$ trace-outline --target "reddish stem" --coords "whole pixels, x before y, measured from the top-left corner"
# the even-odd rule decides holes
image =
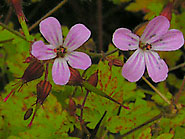
[[[82,104],[81,107],[81,111],[80,122],[82,122],[83,118],[83,110],[85,103],[87,99],[87,97],[89,93],[88,89],[84,99]]]
[[[37,102],[36,106],[33,116],[29,124],[28,125],[29,129],[31,127],[34,119],[37,111],[40,106],[39,102],[38,104]]]
[[[50,64],[46,63],[46,67],[45,76],[45,80],[49,79],[48,78],[48,69],[49,65]]]
[[[13,90],[5,97],[3,101],[6,102],[12,93],[15,92],[15,89],[11,89]]]

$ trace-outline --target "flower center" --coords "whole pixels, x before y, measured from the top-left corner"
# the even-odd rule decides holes
[[[67,49],[62,46],[58,47],[60,48],[56,48],[55,47],[54,52],[57,53],[57,57],[64,57],[67,52]]]
[[[140,41],[139,44],[139,48],[141,48],[143,50],[150,50],[152,47],[152,45],[147,43],[145,44]]]

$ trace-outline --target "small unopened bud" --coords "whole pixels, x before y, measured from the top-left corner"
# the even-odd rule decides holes
[[[123,65],[123,61],[119,59],[113,59],[113,65],[118,67],[122,67]]]
[[[119,67],[122,67],[123,65],[123,61],[119,59],[112,59],[111,62],[110,60],[108,64],[111,69],[112,65]]]
[[[37,111],[40,107],[40,103],[38,103],[37,102],[36,107],[31,120],[29,124],[28,125],[29,128],[31,128],[33,121],[36,115]],[[33,113],[31,113],[30,117],[32,114]],[[31,112],[31,109],[30,111]]]
[[[9,96],[5,97],[4,102],[5,100],[6,102],[12,93],[13,95],[18,88],[18,92],[19,92],[24,84],[33,80],[40,78],[43,74],[44,70],[44,66],[43,65],[40,61],[36,60],[34,60],[34,61],[30,63],[28,67],[26,69],[23,75],[20,79],[21,80],[14,85],[16,85],[8,95]]]
[[[33,108],[29,108],[26,112],[24,116],[24,120],[25,120],[29,119],[33,112]]]
[[[164,8],[160,14],[160,15],[164,16],[171,22],[172,15],[173,3],[171,2],[169,2]]]
[[[44,101],[51,91],[52,85],[48,82],[50,81],[44,81],[46,80],[39,82],[37,85],[37,98],[36,103],[40,103],[42,105]]]
[[[97,86],[98,80],[98,70],[93,74],[91,75],[87,81],[89,82],[87,83],[89,83],[95,87]]]
[[[70,68],[71,75],[68,83],[66,84],[68,85],[77,86],[82,85],[80,84],[84,81],[83,80],[81,76],[79,71],[71,67]]]
[[[50,81],[43,80],[45,81],[40,81],[37,85],[37,98],[36,103],[32,105],[32,106],[36,104],[36,107],[31,120],[29,124],[28,123],[28,127],[31,127],[34,119],[36,115],[37,111],[43,103],[49,94],[51,90],[52,86],[49,82]],[[32,113],[30,109],[30,114],[28,111],[28,116],[30,117]]]
[[[70,96],[69,101],[69,113],[72,117],[73,115],[74,117],[76,110],[77,107],[75,102]]]

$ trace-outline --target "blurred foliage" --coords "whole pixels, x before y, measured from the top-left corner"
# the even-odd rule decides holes
[[[98,83],[97,88],[101,90],[119,102],[130,108],[130,110],[123,109],[117,104],[107,99],[90,92],[86,101],[83,114],[83,118],[86,127],[89,132],[96,128],[97,124],[106,110],[107,112],[101,123],[96,136],[98,138],[102,137],[107,138],[118,138],[123,136],[133,129],[137,129],[138,126],[143,125],[138,129],[124,137],[129,139],[133,138],[140,139],[183,139],[185,136],[185,111],[184,107],[185,103],[185,94],[183,90],[181,90],[181,95],[178,101],[178,108],[176,108],[169,106],[154,92],[144,83],[131,83],[125,80],[121,74],[121,67],[114,66],[110,67],[107,60],[101,58],[98,63],[93,65],[85,72],[84,79],[89,78],[92,74],[98,70]],[[81,109],[77,108],[75,115],[69,115],[69,98],[72,97],[78,107],[79,106],[82,104],[86,91],[84,88],[71,86],[58,86],[53,83],[51,75],[51,63],[49,67],[49,80],[53,86],[51,94],[49,95],[44,103],[37,112],[36,117],[31,128],[26,127],[32,118],[24,121],[24,115],[28,108],[36,106],[32,106],[36,101],[36,86],[42,78],[32,81],[24,85],[20,92],[17,92],[9,98],[7,102],[3,102],[3,100],[11,91],[16,86],[11,86],[17,83],[28,65],[22,62],[29,56],[30,43],[19,36],[5,29],[0,26],[0,61],[1,77],[3,77],[6,73],[8,82],[1,91],[0,102],[0,138],[6,138],[10,139],[19,138],[49,138],[53,139],[60,138],[81,138],[87,135],[81,126],[79,119]],[[142,11],[146,14],[144,18],[148,20],[159,14],[164,6],[168,2],[165,0],[136,0],[134,3],[129,0],[111,0],[115,4],[119,4],[129,2],[129,4],[125,9],[132,12]],[[178,78],[171,71],[166,81],[156,84],[156,88],[165,95],[172,102],[181,87],[183,82],[182,78]],[[183,50],[179,50],[172,52],[159,52],[160,56],[164,59],[170,68],[176,66],[177,64],[184,55]],[[172,14],[171,28],[175,28],[180,29],[185,35],[185,30],[184,21],[185,13],[182,9],[183,12],[178,14],[174,13]],[[107,59],[113,59],[115,58],[123,60],[124,56],[118,52],[117,52],[107,57]],[[44,40],[39,33],[33,34],[31,35],[37,40]],[[63,26],[63,35],[66,36],[69,27]],[[108,47],[108,52],[115,50],[114,46],[110,43]],[[163,115],[159,118],[154,120],[150,120],[160,114]],[[90,39],[87,43],[91,44],[94,40]],[[39,0],[32,0],[33,4]],[[83,75],[83,70],[79,72]],[[146,126],[142,124],[147,123]]]

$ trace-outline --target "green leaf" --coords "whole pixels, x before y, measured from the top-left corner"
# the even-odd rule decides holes
[[[45,138],[49,137],[51,138],[68,137],[68,134],[67,134],[70,129],[71,133],[74,129],[74,125],[76,125],[76,127],[80,127],[79,124],[74,117],[70,117],[67,111],[62,109],[61,104],[57,101],[56,97],[51,94],[48,96],[44,103],[44,107],[40,107],[33,122],[32,128],[28,128],[27,126],[31,119],[31,118],[25,121],[23,120],[24,114],[29,107],[31,107],[31,105],[35,103],[36,99],[36,95],[34,95],[36,90],[36,84],[39,82],[34,81],[29,83],[28,82],[28,86],[24,86],[22,91],[18,93],[15,93],[15,95],[10,97],[7,102],[2,102],[2,97],[1,100],[0,106],[1,110],[1,114],[4,118],[0,119],[2,126],[1,125],[2,132],[0,132],[0,138],[7,138],[11,136],[10,138],[14,137],[27,138],[35,138],[39,136],[41,138]],[[12,87],[11,85],[15,83],[16,82],[12,82],[5,87],[7,93],[3,94],[3,98],[11,91]]]
[[[181,80],[177,78],[174,74],[169,73],[167,80],[168,83],[172,86],[177,87],[175,88],[180,88],[182,84],[182,78]],[[173,93],[175,93],[174,91]]]
[[[115,4],[126,3],[124,2],[129,2],[131,0],[108,0],[111,1]]]
[[[174,139],[179,139],[183,137],[185,137],[185,131],[184,133],[185,129],[184,127],[179,127],[181,126],[175,128],[175,130]]]
[[[163,134],[162,134],[155,139],[172,139],[174,135],[169,133],[165,133]]]
[[[163,3],[166,1],[164,0],[149,0],[151,1],[145,0],[136,0],[135,2],[129,3],[131,4],[127,6],[126,9],[126,10],[135,12],[140,11],[151,12],[152,10],[156,11],[157,9],[161,7],[162,6],[158,7],[156,6],[160,6],[157,4],[160,3],[158,4]]]
[[[163,3],[161,2],[154,2],[152,3],[153,2],[149,3],[147,7],[149,10],[149,12],[145,15],[144,19],[151,20],[156,16],[160,15],[160,13],[162,10],[164,6],[164,1]]]
[[[151,139],[151,128],[147,128],[145,129],[141,132],[137,138],[138,139]]]
[[[2,63],[5,63],[9,69],[9,71],[15,75],[15,76],[20,77],[21,77],[23,73],[26,66],[26,64],[21,63],[27,58],[25,57],[29,56],[29,52],[30,44],[26,41],[18,36],[17,36],[11,32],[5,29],[3,29],[0,25],[0,41],[3,41],[12,39],[13,40],[5,43],[1,43],[0,46],[2,46],[4,51],[4,55],[6,55],[6,59],[3,60],[6,60]]]
[[[113,133],[117,133],[119,132],[122,134],[145,122],[154,116],[158,114],[159,114],[159,112],[153,104],[141,99],[145,97],[144,92],[147,92],[146,91],[139,89],[136,88],[136,84],[135,83],[131,83],[127,81],[122,77],[121,72],[121,68],[119,67],[115,67],[113,66],[111,70],[109,66],[107,61],[100,61],[98,65],[99,77],[98,84],[97,88],[101,89],[105,93],[121,103],[121,102],[125,102],[130,108],[130,110],[121,109],[121,111],[119,115],[117,115],[119,110],[119,105],[111,101],[92,93],[90,93],[85,104],[86,110],[85,112],[84,110],[84,117],[85,121],[90,122],[87,127],[93,128],[97,123],[96,119],[102,115],[106,109],[107,113],[104,120],[104,121],[108,121],[106,122],[102,122],[103,126],[106,126],[109,131]],[[94,110],[94,114],[90,114],[93,112]],[[144,119],[141,117],[145,117]],[[110,55],[113,57],[115,56]]]

